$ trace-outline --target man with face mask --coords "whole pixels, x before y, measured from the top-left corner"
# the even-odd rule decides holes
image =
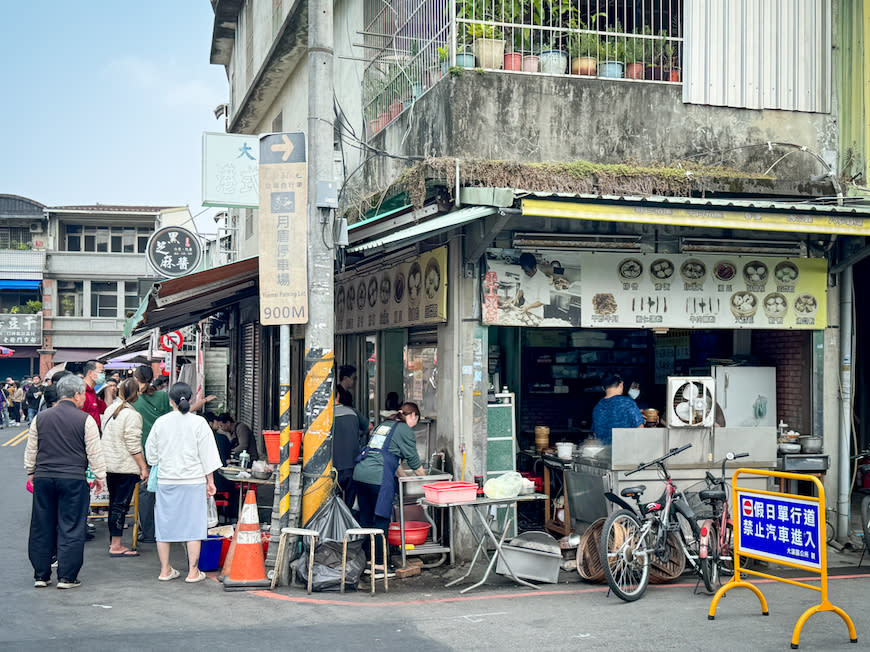
[[[105,384],[104,364],[95,360],[91,360],[86,363],[84,372],[84,380],[86,387],[85,402],[81,409],[89,414],[93,417],[99,428],[101,423],[101,417],[107,407],[104,401],[98,397],[95,391],[95,386]]]

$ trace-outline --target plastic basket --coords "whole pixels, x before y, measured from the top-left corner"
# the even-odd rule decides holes
[[[444,481],[423,485],[426,501],[436,504],[446,504],[453,503],[472,502],[476,499],[478,487],[476,483],[456,481]]]
[[[701,481],[690,485],[686,490],[682,492],[685,499],[689,506],[695,514],[697,520],[702,520],[714,518],[715,514],[711,505],[700,499],[699,492],[709,488],[705,481]]]

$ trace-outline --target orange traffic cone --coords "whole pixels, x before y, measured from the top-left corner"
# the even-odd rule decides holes
[[[235,549],[233,553],[233,558],[225,563],[230,565],[230,571],[223,581],[224,590],[243,590],[269,587],[271,583],[266,576],[264,556],[261,538],[255,492],[250,489],[247,494],[235,536]]]

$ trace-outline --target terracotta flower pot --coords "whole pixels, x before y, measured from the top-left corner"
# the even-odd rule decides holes
[[[672,68],[669,73],[669,81],[674,82],[681,82],[681,70],[678,68]]]
[[[631,63],[626,66],[625,73],[625,78],[636,79],[644,79],[645,74],[644,67],[644,63]]]
[[[523,60],[521,53],[512,52],[504,54],[504,70],[518,71],[522,70]]]
[[[585,56],[572,59],[572,74],[592,76],[596,75],[597,67],[597,61],[595,57]]]
[[[539,72],[540,58],[536,55],[525,55],[522,59],[522,70],[526,72]]]

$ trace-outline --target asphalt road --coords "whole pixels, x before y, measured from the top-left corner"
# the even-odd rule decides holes
[[[49,651],[266,649],[270,648],[348,650],[488,650],[505,651],[583,649],[635,650],[788,650],[792,630],[800,614],[819,600],[817,592],[772,582],[759,583],[770,604],[771,616],[761,617],[757,599],[747,590],[735,589],[720,603],[716,621],[706,620],[711,596],[693,594],[694,580],[650,588],[642,600],[629,604],[607,595],[604,588],[579,582],[576,573],[562,573],[563,582],[532,591],[502,580],[465,595],[443,587],[448,572],[425,571],[422,577],[392,583],[390,592],[346,594],[322,593],[308,596],[300,588],[228,593],[214,579],[192,586],[179,581],[164,583],[156,581],[159,567],[154,546],[142,546],[141,558],[109,559],[106,526],[99,524],[97,538],[87,544],[81,587],[73,590],[35,589],[26,550],[31,498],[24,488],[23,445],[0,447],[0,490],[4,497],[0,511],[4,536],[0,544],[0,623],[0,649]],[[849,645],[845,624],[833,613],[814,615],[803,629],[800,649],[851,650],[870,648],[870,617],[866,602],[870,579],[853,568],[837,569],[841,575],[830,580],[830,600],[850,613],[858,630],[859,645]],[[182,549],[173,548],[173,566],[185,568]],[[0,444],[8,441],[17,430],[0,430]]]

